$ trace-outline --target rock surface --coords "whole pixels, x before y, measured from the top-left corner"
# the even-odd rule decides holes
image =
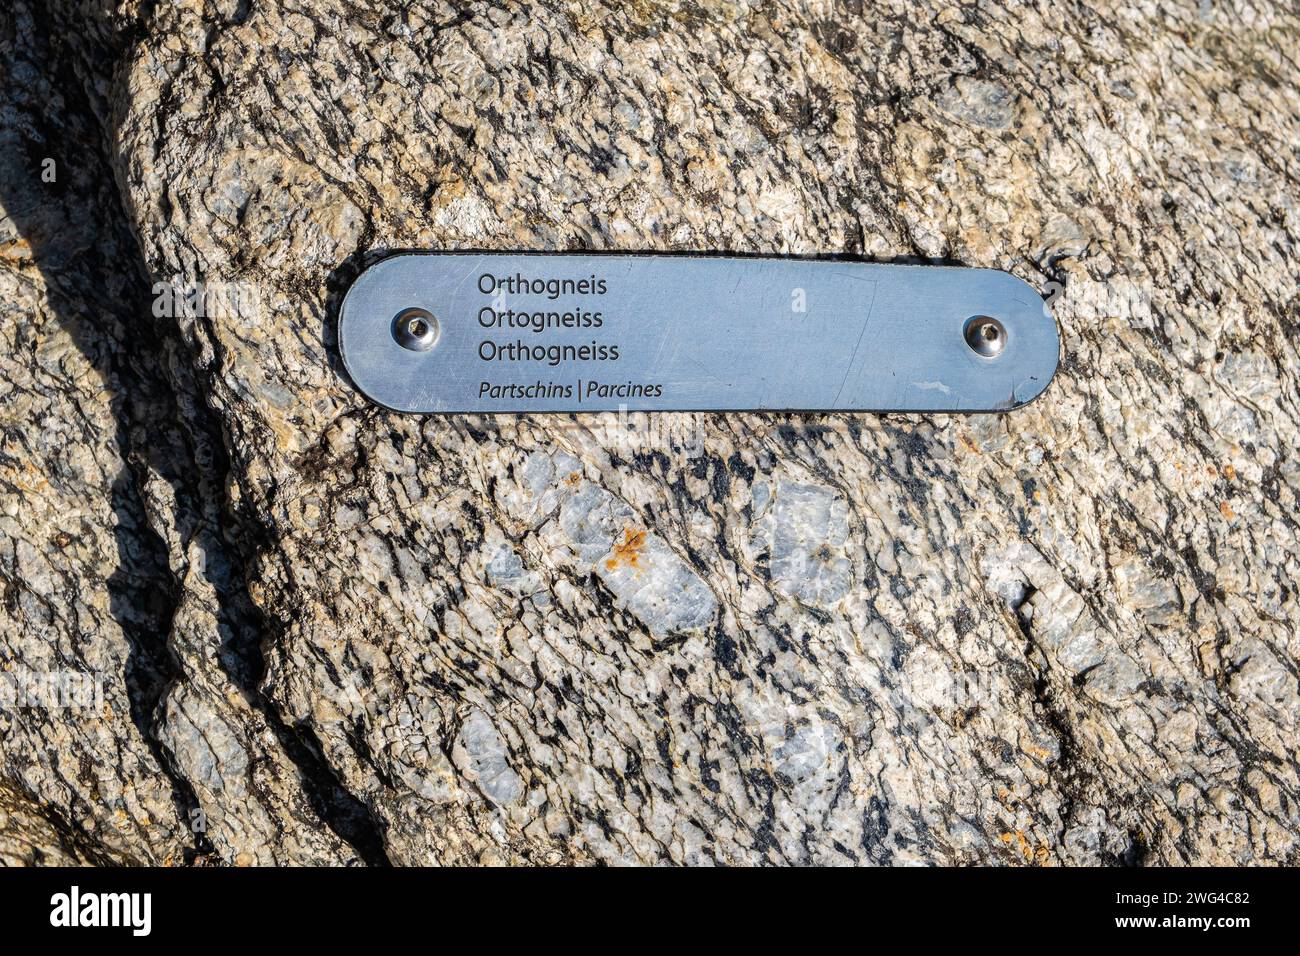
[[[79,674],[103,690],[90,704],[0,707],[0,859],[246,863],[1300,863],[1297,334],[1300,22],[1284,5],[1094,4],[1070,7],[760,2],[302,4],[18,2],[0,17],[6,64],[0,238],[0,667],[31,685]],[[600,417],[404,417],[367,404],[341,374],[334,329],[341,292],[372,256],[401,248],[693,249],[923,258],[1007,269],[1052,294],[1065,345],[1061,372],[1045,397],[1008,417],[670,415],[619,428]],[[41,180],[44,157],[57,159],[57,184]]]

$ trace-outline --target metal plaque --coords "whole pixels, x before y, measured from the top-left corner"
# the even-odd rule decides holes
[[[996,270],[791,259],[656,255],[456,253],[395,255],[368,267],[352,285],[342,306],[339,333],[343,362],[358,388],[374,401],[398,411],[438,413],[498,413],[631,411],[850,411],[985,412],[1015,409],[1045,390],[1058,365],[1059,337],[1043,299],[1026,282]]]

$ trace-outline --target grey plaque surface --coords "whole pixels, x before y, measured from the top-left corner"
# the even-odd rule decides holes
[[[1058,366],[1059,336],[1041,295],[1020,279],[996,270],[773,258],[590,254],[441,253],[396,255],[372,265],[357,278],[344,300],[338,330],[343,361],[356,386],[375,402],[403,412],[496,413],[631,411],[1005,411],[1025,404],[1044,391]]]

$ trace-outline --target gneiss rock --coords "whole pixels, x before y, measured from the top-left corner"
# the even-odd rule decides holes
[[[305,742],[283,726],[256,694],[257,616],[243,592],[242,572],[222,545],[223,454],[187,371],[177,363],[172,340],[159,343],[149,327],[148,288],[85,97],[75,86],[58,89],[40,70],[60,63],[40,18],[22,4],[0,18],[11,99],[0,120],[5,166],[0,184],[4,220],[0,264],[5,318],[0,363],[0,575],[5,611],[0,617],[0,802],[12,806],[0,831],[0,854],[19,862],[179,862],[213,855],[234,863],[346,862],[358,855],[326,825],[312,804],[340,803],[339,826],[346,825],[346,803]],[[315,772],[320,785],[297,778]]]
[[[148,464],[147,441],[110,452],[98,430],[68,435],[62,447],[105,468],[120,454],[147,552],[114,547],[107,517],[60,573],[93,583],[118,572],[164,583],[173,612],[148,619],[166,691],[129,697],[148,713],[94,730],[169,773],[151,777],[85,748],[93,773],[138,790],[147,779],[170,823],[106,835],[90,788],[56,784],[33,730],[5,736],[4,778],[110,858],[158,858],[169,844],[218,861],[963,863],[1296,862],[1297,854],[1296,502],[1297,68],[1283,51],[1300,24],[1279,4],[1242,26],[1198,6],[1081,10],[1073,20],[1016,2],[1002,8],[764,4],[435,4],[354,11],[311,1],[297,7],[157,8],[70,56],[87,90],[106,89],[101,135],[125,209],[86,228],[134,230],[141,258],[108,257],[148,283],[255,288],[254,308],[187,308],[153,321],[147,296],[122,295],[121,348],[155,364],[108,389],[134,409],[157,388],[178,411],[146,419],[169,464]],[[688,249],[935,257],[1010,270],[1056,296],[1065,360],[1050,392],[1009,417],[661,416],[613,432],[603,418],[410,418],[369,405],[342,377],[333,335],[340,295],[371,254],[399,248]],[[41,648],[129,656],[122,620],[87,628],[67,611],[37,632],[22,602],[4,601],[5,627]],[[5,478],[5,547],[54,562],[29,485]],[[176,828],[194,807],[210,821],[198,844]],[[50,382],[51,402],[79,401],[74,375]],[[16,556],[1,564],[7,594],[30,574]],[[129,695],[117,662],[110,694]],[[26,446],[8,458],[38,467]]]
[[[77,89],[61,89],[45,68],[52,53],[31,10],[21,3],[0,13],[0,83],[8,94],[0,111],[0,496],[0,808],[0,857],[12,862],[179,862],[190,843],[182,820],[188,800],[183,779],[169,780],[150,729],[173,664],[164,649],[170,600],[166,555],[148,519],[140,484],[148,456],[135,457],[144,421],[164,408],[153,366],[140,362],[127,332],[128,310],[120,305],[134,277],[119,268],[137,258],[128,232],[106,212],[118,204],[110,170],[96,160],[99,133]],[[150,436],[155,448],[166,455],[176,427],[174,421]],[[65,692],[84,680],[93,688],[88,696]]]

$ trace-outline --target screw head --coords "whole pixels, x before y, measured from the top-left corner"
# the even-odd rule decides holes
[[[395,341],[404,348],[414,351],[428,351],[436,345],[440,335],[440,328],[438,320],[430,311],[420,308],[408,308],[399,313],[393,321],[392,332]]]
[[[995,357],[1004,350],[1007,338],[1006,330],[1000,321],[990,316],[976,315],[967,320],[964,329],[964,337],[969,347],[978,354],[987,358]]]

